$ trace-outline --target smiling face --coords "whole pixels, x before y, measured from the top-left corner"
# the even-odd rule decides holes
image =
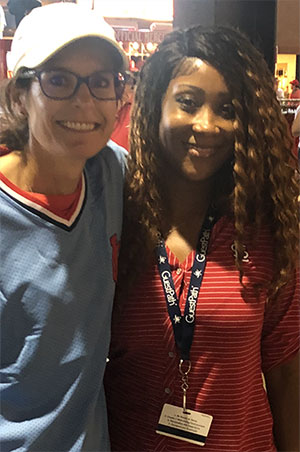
[[[183,63],[183,67],[179,69],[179,74],[171,80],[162,103],[162,110],[159,128],[159,135],[161,147],[168,164],[174,168],[180,176],[193,181],[204,181],[212,177],[233,154],[234,129],[233,125],[234,115],[230,94],[223,78],[219,72],[210,65],[199,59],[189,59],[192,61]]]
[[[81,161],[83,162],[97,153],[107,142],[113,129],[118,103],[114,100],[107,101],[99,100],[92,96],[86,84],[82,83],[76,93],[70,99],[60,100],[49,99],[42,91],[38,79],[34,78],[29,91],[21,97],[22,107],[28,116],[29,132],[29,149],[36,153],[43,153],[47,152],[54,157]],[[90,38],[75,42],[61,51],[44,65],[41,70],[63,69],[82,77],[89,76],[98,71],[104,71],[113,72],[113,61],[110,55],[109,45],[99,40]],[[113,75],[110,74],[111,91],[114,97]]]

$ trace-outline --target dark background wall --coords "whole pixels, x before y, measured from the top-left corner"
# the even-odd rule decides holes
[[[218,25],[228,25],[236,27],[248,35],[254,45],[263,53],[265,58],[272,73],[274,72],[276,51],[276,28],[277,0],[174,0],[174,27],[185,27],[198,24],[207,26]]]

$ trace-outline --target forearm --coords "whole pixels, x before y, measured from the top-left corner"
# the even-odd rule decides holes
[[[277,448],[281,452],[300,452],[299,435],[299,358],[298,356],[287,363],[276,369],[271,370],[266,376],[267,391],[274,421],[274,435]]]

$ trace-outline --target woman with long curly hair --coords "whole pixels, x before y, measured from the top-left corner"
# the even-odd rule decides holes
[[[175,31],[166,37],[155,54],[145,62],[137,88],[132,117],[130,158],[127,177],[125,219],[119,265],[119,289],[112,331],[112,339],[106,382],[112,450],[127,451],[195,451],[202,445],[207,452],[265,452],[298,450],[297,354],[299,346],[299,287],[296,282],[298,247],[298,219],[296,166],[291,153],[292,142],[273,89],[272,77],[262,56],[241,33],[225,27],[205,30],[198,26],[182,31]]]

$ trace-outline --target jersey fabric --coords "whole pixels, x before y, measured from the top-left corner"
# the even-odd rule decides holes
[[[115,285],[118,245],[121,231],[123,178],[125,159],[125,152],[110,142],[111,147],[103,148],[94,158],[87,161],[76,206],[70,217],[66,218],[49,208],[0,180],[0,258],[1,262],[0,283],[1,331],[1,413],[0,425],[1,452],[105,451],[110,450],[107,427],[107,419],[103,385],[103,376],[109,347],[111,314]]]
[[[25,203],[26,202],[30,201],[36,204],[40,207],[44,207],[44,208],[65,220],[70,220],[73,214],[78,207],[80,198],[84,192],[82,188],[84,181],[84,177],[83,174],[74,193],[61,195],[44,195],[46,194],[27,192],[16,186],[9,180],[0,172],[0,179],[3,183],[3,187],[13,191],[18,195],[26,199]]]
[[[129,136],[130,118],[132,103],[128,101],[119,111],[117,120],[115,124],[115,127],[113,131],[111,136],[111,140],[112,140],[120,146],[124,147],[129,152]]]
[[[299,347],[299,287],[293,279],[280,295],[277,308],[266,304],[265,291],[256,292],[255,285],[271,279],[273,255],[268,231],[262,231],[256,243],[245,247],[244,257],[245,275],[243,279],[245,290],[239,282],[239,275],[234,262],[234,229],[231,221],[223,216],[213,228],[207,257],[207,263],[196,309],[196,322],[191,352],[192,369],[188,377],[187,408],[213,416],[212,424],[203,451],[208,452],[276,452],[272,432],[272,417],[262,378],[262,372],[266,372],[294,356]],[[112,451],[200,451],[200,447],[185,441],[159,435],[155,432],[164,403],[182,407],[181,377],[178,370],[179,356],[175,346],[173,331],[167,310],[165,298],[156,263],[154,260],[153,265],[145,271],[128,298],[121,303],[121,314],[113,324],[111,348],[105,378]],[[180,263],[173,253],[166,247],[174,281],[182,313],[185,304],[195,252],[191,252],[184,262]]]

